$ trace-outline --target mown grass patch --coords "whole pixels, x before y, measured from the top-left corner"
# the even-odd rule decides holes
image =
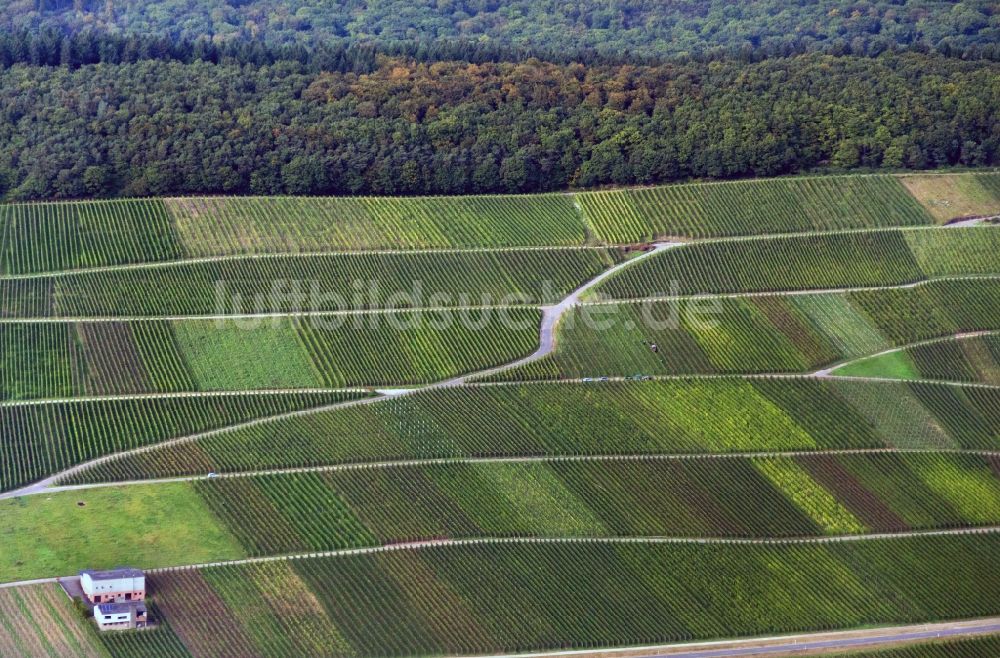
[[[951,219],[996,214],[1000,214],[1000,173],[990,172],[973,172],[960,174],[916,174],[900,176],[899,179],[907,189],[926,209],[938,223],[945,223]]]
[[[83,568],[111,568],[124,563],[143,568],[177,565],[243,557],[245,553],[233,536],[223,528],[188,483],[171,483],[152,486],[127,486],[55,493],[0,501],[0,582],[72,574]]]
[[[833,372],[840,376],[885,378],[890,379],[920,379],[920,373],[916,365],[906,350],[901,349],[876,356],[859,360],[836,368]]]

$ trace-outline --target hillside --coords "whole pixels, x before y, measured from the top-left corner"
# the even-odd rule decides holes
[[[1000,615],[995,563],[1000,537],[1000,394],[997,382],[1000,289],[998,173],[799,177],[552,194],[454,197],[185,197],[9,204],[0,207],[0,579],[0,611],[36,611],[29,621],[0,628],[0,654],[121,656],[458,655],[612,647],[939,622]],[[52,582],[26,583],[124,563],[147,569],[154,630],[97,634]],[[913,649],[963,657],[996,641],[957,639]]]

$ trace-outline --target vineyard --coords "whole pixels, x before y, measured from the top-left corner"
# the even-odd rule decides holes
[[[361,397],[362,393],[348,392],[278,394],[233,394],[214,396],[79,400],[50,403],[0,406],[0,492],[46,476],[73,465],[98,457],[255,419],[302,410],[328,406]]]
[[[486,308],[471,310],[410,311],[333,316],[280,317],[247,320],[231,319],[209,320],[0,323],[0,400],[24,400],[88,395],[225,390],[229,391],[354,386],[400,385],[427,383],[509,362],[535,351],[541,312],[531,308]],[[260,360],[262,354],[272,355],[273,359]]]
[[[613,647],[1000,616],[1000,324],[1000,230],[988,223],[943,227],[952,220],[1000,214],[1000,173],[820,176],[517,196],[373,198],[216,197],[0,205],[0,584],[128,564],[148,570],[152,630],[100,633],[54,584],[0,588],[0,656],[370,656],[467,655]],[[997,653],[995,637],[850,655],[955,657]]]
[[[86,626],[56,585],[43,585],[0,593],[0,606],[10,620],[31,619],[27,624],[7,628],[0,636],[0,648],[6,656],[148,656],[168,658],[196,655],[239,657],[254,655],[411,655],[417,653],[493,653],[521,648],[650,643],[729,635],[826,628],[855,623],[934,619],[941,611],[935,600],[949,601],[947,579],[954,576],[956,587],[971,587],[978,599],[962,605],[980,615],[996,610],[986,590],[993,580],[974,587],[975,565],[988,563],[989,539],[968,540],[934,539],[882,541],[871,551],[855,546],[719,547],[589,544],[476,546],[172,572],[153,577],[157,603],[151,606],[154,618],[176,620],[140,633],[102,633]],[[834,654],[840,658],[978,658],[996,653],[1000,645],[994,637],[936,640],[900,648]],[[739,597],[727,607],[725,600],[735,592],[698,574],[703,569],[720,574],[743,572],[769,587],[752,591],[759,604]],[[871,584],[886,603],[874,605],[859,582],[867,571],[861,561],[874,558],[880,568],[901,560]],[[712,596],[698,600],[697,590],[678,587],[672,578],[651,576],[667,567],[700,585]],[[919,564],[922,550],[930,563],[918,569],[932,578],[918,587],[902,572],[908,565]],[[947,559],[949,552],[970,550],[973,563],[966,571]],[[594,640],[587,614],[603,613],[605,637]],[[461,584],[479,566],[483,587],[477,591]],[[563,582],[553,581],[548,569],[573,565]],[[197,615],[197,606],[212,606],[214,615]],[[804,569],[802,583],[793,579],[794,568]],[[15,613],[20,608],[34,611],[32,619]],[[784,617],[793,609],[793,600],[803,607],[792,617]],[[792,600],[780,598],[782,587],[788,587]],[[682,612],[695,609],[714,613],[710,616]],[[824,577],[839,587],[821,587]]]
[[[405,249],[579,245],[585,241],[584,228],[569,196],[558,193],[526,196],[435,197],[409,198],[245,198],[169,199],[166,203],[186,252],[192,256],[211,256],[231,254],[276,253],[340,250]]]
[[[994,470],[999,462],[975,455],[863,453],[788,457],[583,460],[460,463],[353,469],[335,472],[228,478],[198,483],[198,492],[252,556],[373,546],[434,538],[521,537],[792,537],[899,531],[1000,524],[1000,479]]]
[[[1000,231],[990,227],[848,233],[696,243],[668,250],[617,274],[601,285],[594,295],[615,299],[629,299],[673,295],[887,286],[900,285],[942,276],[996,274],[998,269],[996,254],[1000,248]]]
[[[478,545],[433,547],[274,563],[167,572],[150,577],[158,609],[171,623],[157,634],[135,633],[130,640],[145,643],[144,655],[170,655],[177,637],[191,654],[240,657],[250,655],[405,655],[505,653],[528,649],[655,644],[693,639],[779,633],[990,615],[998,611],[995,592],[1000,583],[992,566],[998,547],[996,535],[777,545],[741,544],[560,542],[551,544],[492,542]],[[197,613],[211,607],[212,616]]]
[[[0,274],[22,274],[130,263],[153,262],[178,258],[184,254],[174,223],[162,201],[153,200],[13,205],[0,205]]]
[[[416,307],[494,306],[526,303],[550,305],[622,258],[618,249],[563,249],[354,254],[267,257],[170,264],[152,267],[119,269],[0,280],[0,293],[5,317],[115,317],[310,312]]]
[[[799,178],[665,186],[642,189],[578,194],[578,198],[589,226],[596,236],[608,243],[638,243],[671,236],[700,238],[725,236],[790,233],[930,224],[932,217],[906,189],[896,176],[850,176],[839,177]]]
[[[544,195],[511,197],[391,199],[297,198],[222,198],[21,204],[0,207],[0,274],[23,274],[211,256],[393,249],[496,248],[524,246],[573,246],[585,243],[584,227],[569,195]]]
[[[996,274],[998,268],[997,251],[1000,247],[1000,231],[996,231],[994,226],[985,225],[976,227],[926,231],[905,231],[903,234],[916,262],[925,275],[930,277],[969,274]]]
[[[83,625],[78,612],[73,609],[61,589],[55,583],[24,588],[0,590],[0,618],[3,622],[0,626],[0,654],[13,657],[27,656],[55,658],[70,656],[101,658],[105,655],[101,648],[95,631]],[[32,610],[30,615],[21,614],[26,610]]]
[[[130,658],[140,654],[159,658],[186,658],[191,655],[167,624],[139,633],[101,633],[86,623],[78,610],[74,609],[58,585],[46,584],[11,590],[0,591],[0,609],[6,622],[0,630],[0,654],[11,657],[46,658],[63,658],[70,656],[81,658]],[[31,615],[23,614],[30,609]]]
[[[582,384],[543,383],[439,389],[418,395],[280,420],[219,433],[193,442],[112,459],[74,475],[68,482],[114,481],[217,472],[234,472],[413,459],[596,455],[690,454],[892,448],[999,450],[1000,390],[935,384],[806,379],[727,378]]]
[[[697,238],[923,225],[971,215],[1000,213],[1000,176],[992,172],[927,176],[837,176],[673,185],[629,190],[520,196],[381,198],[295,198],[291,197],[211,198],[20,204],[0,206],[0,274],[11,275],[215,256],[398,249],[501,248],[531,246],[580,246],[592,239],[608,244],[633,244],[670,236]]]
[[[1000,330],[1000,279],[970,279],[933,281],[913,287],[822,293],[666,300],[636,303],[602,303],[576,307],[560,324],[557,350],[546,358],[490,377],[497,380],[554,379],[606,376],[768,373],[806,373],[845,360],[876,353],[889,348],[963,332]]]
[[[352,386],[362,384],[404,385],[432,383],[465,373],[478,371],[501,365],[531,354],[536,348],[541,315],[537,310],[488,310],[465,312],[426,311],[385,317],[371,316],[368,322],[352,322],[342,327],[329,328],[314,320],[301,322],[298,327],[303,343],[328,386]]]

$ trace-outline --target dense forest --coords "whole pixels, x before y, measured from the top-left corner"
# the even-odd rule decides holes
[[[11,30],[53,28],[71,32],[92,29],[105,34],[159,35],[175,40],[193,40],[204,37],[216,42],[260,40],[273,44],[319,45],[334,40],[386,43],[463,40],[542,49],[555,52],[590,50],[604,54],[654,56],[692,55],[719,50],[730,52],[759,51],[778,56],[814,50],[831,54],[873,55],[903,46],[973,56],[996,56],[1000,35],[1000,14],[993,0],[863,0],[755,1],[709,0],[275,0],[0,0],[0,29]]]
[[[516,63],[427,62],[378,56],[363,70],[323,70],[292,60],[268,64],[150,59],[130,63],[69,66],[15,64],[0,71],[0,185],[7,199],[190,193],[394,194],[539,191],[576,186],[647,183],[693,177],[724,177],[785,174],[819,168],[925,168],[950,165],[1000,165],[1000,64],[917,53],[887,54],[874,58],[812,54],[749,63],[737,60],[673,62],[654,66],[557,64],[533,60]]]
[[[591,0],[82,0],[0,0],[0,195],[7,200],[165,194],[453,194],[479,192],[527,192],[617,184],[643,184],[691,178],[765,176],[824,170],[1000,165],[1000,11],[988,0],[871,0],[867,1]]]

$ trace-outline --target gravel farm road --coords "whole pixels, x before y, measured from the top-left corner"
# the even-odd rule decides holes
[[[1000,618],[985,619],[923,624],[855,630],[825,632],[761,638],[753,638],[649,647],[638,647],[604,650],[585,650],[518,654],[517,658],[732,658],[762,656],[795,656],[824,655],[835,652],[883,648],[913,644],[919,642],[1000,634]],[[515,658],[515,656],[502,656],[497,658]]]
[[[190,435],[99,457],[84,463],[76,465],[18,489],[0,493],[0,500],[47,493],[59,481],[66,477],[126,454],[139,454],[172,445],[176,445],[219,434],[238,428],[265,424],[279,419],[310,415],[324,411],[360,405],[367,405],[393,397],[401,397],[426,390],[464,385],[472,379],[482,377],[532,362],[552,352],[555,347],[555,329],[565,313],[578,304],[582,295],[622,269],[662,251],[677,246],[683,243],[664,242],[655,244],[652,249],[612,267],[586,282],[556,305],[542,307],[543,316],[539,334],[539,348],[532,354],[524,358],[490,369],[467,374],[418,388],[392,391],[379,391],[374,396],[336,403],[326,406],[284,413]]]

